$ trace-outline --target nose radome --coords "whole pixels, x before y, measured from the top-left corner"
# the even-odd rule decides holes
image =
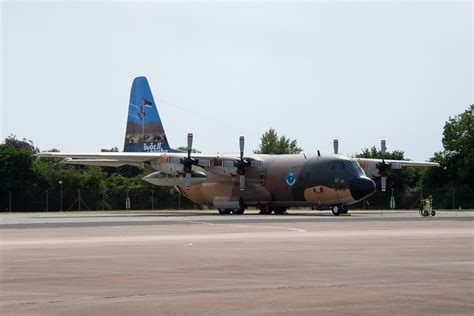
[[[375,182],[372,180],[366,177],[359,177],[354,179],[350,181],[349,187],[352,197],[357,201],[362,199],[371,195],[375,192]]]

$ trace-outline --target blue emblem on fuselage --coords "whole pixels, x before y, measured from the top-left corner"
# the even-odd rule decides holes
[[[293,186],[295,184],[296,180],[296,174],[294,172],[290,172],[287,176],[286,178],[286,182],[289,186]]]

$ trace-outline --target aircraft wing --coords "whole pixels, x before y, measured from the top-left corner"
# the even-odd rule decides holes
[[[35,156],[41,157],[54,158],[65,158],[61,163],[69,164],[112,167],[119,167],[125,165],[130,165],[142,168],[151,171],[160,171],[174,175],[182,173],[183,166],[180,159],[187,157],[187,153],[134,152],[111,152],[89,153],[73,153],[51,152],[41,152]],[[238,154],[225,156],[213,155],[193,154],[192,157],[197,160],[197,165],[208,171],[224,175],[235,175],[235,167],[234,162],[239,159]],[[261,167],[263,162],[251,157],[243,157],[250,162],[252,167]]]
[[[35,156],[41,157],[56,158],[65,158],[61,163],[67,164],[110,167],[119,167],[125,165],[129,165],[152,171],[156,169],[151,167],[152,163],[156,165],[156,161],[163,155],[162,153],[134,152],[112,152],[90,153],[73,153],[51,152],[41,152]]]
[[[111,152],[89,153],[73,153],[51,152],[42,152],[36,155],[39,157],[58,158],[80,159],[93,160],[97,160],[97,162],[108,160],[120,161],[139,162],[145,162],[155,160],[166,154],[164,153],[134,152]],[[183,152],[182,157],[186,156]]]
[[[405,167],[435,167],[440,165],[438,163],[430,162],[419,162],[415,161],[397,160],[390,160],[386,159],[385,162],[391,165],[391,169],[401,169]],[[368,176],[378,176],[379,174],[376,165],[381,162],[381,159],[361,158],[354,158],[364,170]]]

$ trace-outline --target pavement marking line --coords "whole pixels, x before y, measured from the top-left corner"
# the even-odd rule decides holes
[[[91,255],[77,256],[77,255],[57,257],[43,258],[18,259],[14,260],[10,260],[7,262],[11,263],[22,262],[39,261],[43,261],[66,260],[79,260],[102,259],[107,259],[126,258],[155,257],[159,257],[160,255],[159,254],[155,255],[151,254],[144,254],[142,255]]]
[[[186,220],[184,222],[200,224],[204,224],[214,226],[221,226],[242,227],[248,227],[252,228],[254,227],[259,228],[263,228],[278,229],[291,231],[300,232],[306,232],[306,230],[295,228],[283,227],[271,226],[255,225],[235,224],[231,224],[211,223],[202,221],[198,221]]]
[[[21,240],[0,240],[0,249],[5,251],[4,247],[13,246],[55,245],[64,244],[116,243],[156,242],[207,241],[211,241],[226,239],[237,239],[241,240],[277,238],[283,239],[290,238],[337,238],[341,239],[354,238],[390,238],[394,237],[399,238],[440,238],[449,237],[472,238],[474,235],[473,229],[452,229],[448,230],[444,229],[382,230],[347,230],[325,231],[297,231],[301,234],[293,234],[294,230],[290,230],[287,228],[279,227],[287,231],[255,232],[235,232],[190,234],[184,235],[142,235],[120,236],[88,237],[64,239],[60,238],[31,239]]]

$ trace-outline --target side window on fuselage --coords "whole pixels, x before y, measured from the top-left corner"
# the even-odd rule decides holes
[[[266,185],[265,184],[265,173],[260,173],[259,176],[259,184],[262,186]]]

